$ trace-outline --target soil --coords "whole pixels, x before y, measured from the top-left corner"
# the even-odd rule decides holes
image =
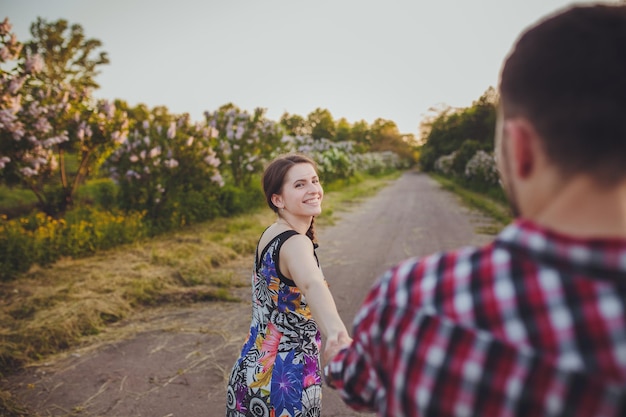
[[[30,367],[0,383],[38,416],[133,417],[178,417],[223,416],[225,411],[225,386],[229,372],[247,335],[250,318],[250,288],[245,286],[232,291],[240,302],[216,302],[199,304],[191,307],[172,307],[151,311],[108,329],[106,340],[70,351]],[[333,225],[318,230],[320,246],[318,256],[341,315],[349,328],[356,312],[373,282],[387,269],[403,259],[467,245],[482,245],[494,237],[476,232],[495,228],[490,219],[460,204],[456,196],[444,190],[426,174],[409,171],[374,196],[355,205],[345,212],[337,213],[339,220]],[[358,413],[345,406],[335,391],[325,386],[322,415],[326,417],[373,416],[369,413]],[[239,265],[242,278],[248,281],[251,265]]]

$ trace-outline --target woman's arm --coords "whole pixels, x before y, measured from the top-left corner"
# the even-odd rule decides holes
[[[340,345],[348,345],[351,341],[346,328],[338,313],[335,302],[315,257],[313,245],[310,239],[303,235],[296,235],[285,242],[280,251],[279,266],[283,274],[293,280],[305,297],[313,316],[326,340],[326,343],[330,343],[335,346]]]

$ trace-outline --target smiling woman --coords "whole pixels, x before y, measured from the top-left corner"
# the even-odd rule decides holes
[[[322,380],[320,366],[321,334],[325,336],[327,345],[347,345],[350,341],[347,331],[337,312],[335,304],[319,265],[315,250],[317,246],[313,223],[315,217],[321,213],[323,190],[313,161],[301,155],[288,155],[277,158],[268,165],[263,175],[263,187],[269,207],[278,215],[278,219],[263,232],[257,247],[252,278],[252,319],[248,337],[232,370],[227,389],[226,416],[232,417],[252,415],[264,416],[277,415],[294,417],[321,415],[321,390]]]

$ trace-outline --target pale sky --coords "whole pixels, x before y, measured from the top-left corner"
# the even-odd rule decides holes
[[[419,123],[430,108],[439,106],[468,107],[490,86],[496,86],[502,62],[521,31],[545,15],[567,6],[586,2],[555,0],[221,0],[0,0],[0,19],[8,16],[20,41],[30,40],[30,24],[40,17],[52,22],[61,18],[82,25],[87,37],[101,40],[112,63],[101,67],[101,73],[96,80],[101,86],[95,95],[102,98],[126,100],[129,104],[164,105],[173,113],[189,113],[194,120],[201,120],[204,110],[212,111],[229,102],[251,112],[256,107],[266,108],[268,117],[276,122],[285,111],[305,117],[317,107],[328,109],[335,120],[345,117],[351,124],[361,119],[371,123],[378,117],[394,121],[402,133],[418,133]]]

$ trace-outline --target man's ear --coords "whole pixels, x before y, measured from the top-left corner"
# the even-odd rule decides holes
[[[281,196],[277,194],[273,194],[271,198],[271,200],[275,207],[279,208],[284,208],[284,204]]]
[[[511,169],[516,177],[522,179],[527,179],[532,175],[537,163],[538,138],[534,128],[527,120],[520,118],[507,120],[504,125],[510,148],[510,153]]]

